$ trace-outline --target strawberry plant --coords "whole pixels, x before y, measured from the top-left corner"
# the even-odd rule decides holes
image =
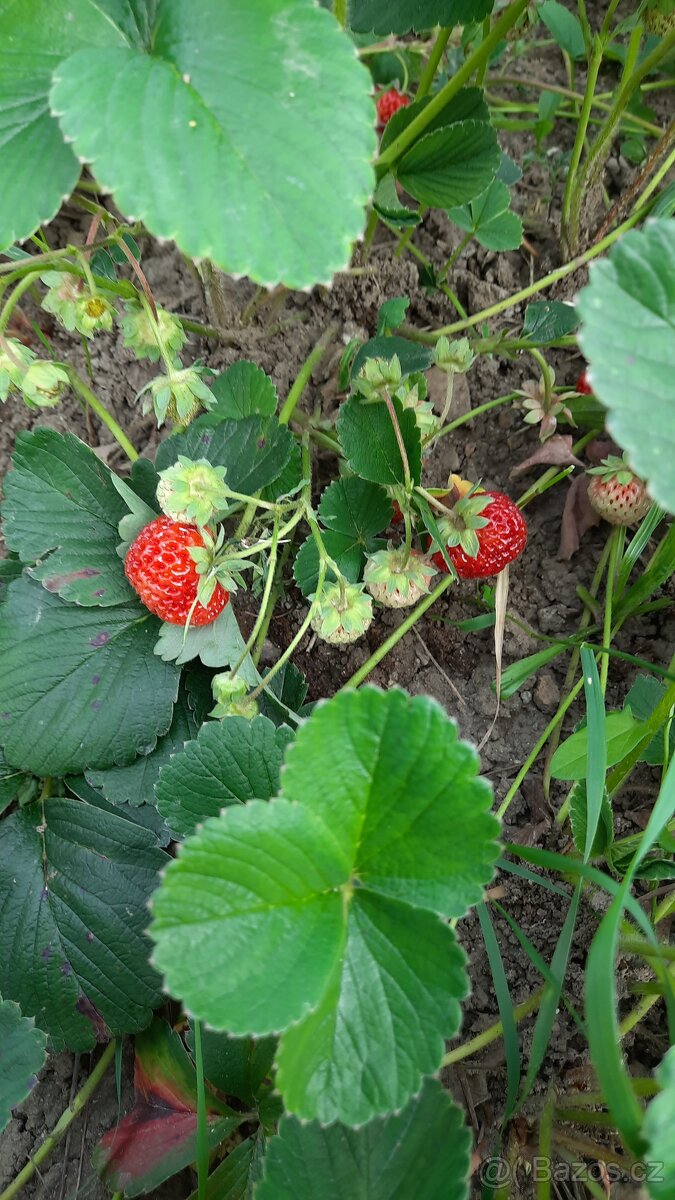
[[[665,647],[675,561],[672,482],[675,265],[672,128],[657,106],[671,80],[672,4],[642,0],[630,12],[525,0],[352,0],[331,5],[160,0],[12,0],[0,6],[0,119],[4,147],[0,218],[0,400],[15,435],[2,480],[0,593],[0,1125],[9,1127],[58,1051],[94,1055],[55,1128],[0,1191],[5,1200],[28,1188],[98,1087],[121,1087],[123,1046],[134,1056],[134,1084],[117,1097],[118,1118],[91,1146],[91,1194],[162,1197],[168,1180],[192,1200],[507,1199],[536,1181],[538,1200],[554,1200],[556,1180],[576,1180],[588,1196],[609,1195],[615,1168],[662,1200],[673,1192],[675,978],[667,931],[675,872],[675,661]],[[479,1116],[455,1065],[499,1042]],[[561,1070],[550,1050],[555,1025],[568,1019],[583,1074]],[[545,179],[556,239],[527,200],[531,167]],[[540,52],[563,73],[560,85],[520,70]],[[179,301],[161,272],[171,241],[187,301]],[[619,187],[608,165],[616,148],[634,174]],[[633,1062],[630,1042],[660,1012]],[[519,895],[537,896],[531,923]],[[423,677],[405,655],[417,643]]]

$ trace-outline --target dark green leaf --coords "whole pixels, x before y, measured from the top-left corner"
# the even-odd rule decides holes
[[[663,697],[666,690],[665,686],[653,676],[640,674],[633,684],[625,698],[625,708],[629,709],[637,720],[644,721],[648,719]],[[641,761],[645,761],[651,765],[662,765],[664,760],[665,735],[662,729],[652,740],[643,754]],[[675,722],[671,722],[669,737],[669,759],[675,752]]]
[[[447,213],[451,220],[465,231],[473,233],[481,245],[492,250],[516,249],[522,241],[522,223],[519,217],[509,211],[510,194],[507,186],[496,178],[485,191],[467,206],[452,209]]]
[[[167,974],[167,985],[201,1021],[235,1035],[283,1032],[277,1058],[277,1083],[287,1109],[304,1118],[358,1124],[404,1105],[441,1061],[444,1037],[456,1029],[465,982],[462,956],[446,921],[479,899],[494,862],[497,824],[489,813],[490,789],[476,776],[477,758],[439,707],[427,698],[365,688],[342,694],[315,709],[297,733],[282,774],[283,796],[229,807],[185,842],[153,900],[155,957]]]
[[[587,804],[586,781],[581,779],[575,783],[570,792],[569,798],[570,806],[570,822],[576,848],[583,856],[586,846],[587,816]],[[602,799],[599,820],[590,852],[591,859],[603,856],[611,845],[614,837],[614,828],[612,808],[606,790]]]
[[[135,806],[155,803],[155,786],[161,770],[183,746],[197,735],[200,723],[190,707],[185,686],[181,684],[174,709],[171,725],[166,734],[159,738],[155,747],[149,754],[138,756],[130,766],[88,771],[84,773],[88,782],[114,804],[128,804]]]
[[[380,35],[408,33],[412,28],[419,32],[432,29],[437,25],[450,26],[481,20],[492,11],[494,0],[418,0],[412,5],[409,0],[348,0],[348,22],[353,31]]]
[[[431,120],[425,130],[425,135],[460,121],[468,120],[489,122],[490,114],[482,89],[477,87],[465,87],[449,100]],[[381,148],[386,149],[429,104],[432,97],[425,97],[398,110],[388,122],[382,135]]]
[[[277,728],[265,717],[260,716],[251,721],[238,717],[230,717],[223,721],[206,722],[195,739],[162,768],[156,788],[157,808],[174,832],[181,836],[189,835],[206,817],[216,815],[227,805],[240,804],[253,798],[266,800],[278,792],[279,774],[284,751],[293,734],[287,726]]]
[[[495,133],[490,125],[482,121],[464,120],[423,135],[403,156],[397,165],[396,174],[403,187],[420,203],[447,209],[464,204],[473,199],[486,189],[495,177],[500,165],[500,152]]]
[[[628,231],[612,248],[608,256],[593,265],[588,286],[582,290],[576,303],[583,323],[579,341],[590,365],[595,395],[608,408],[607,429],[626,453],[631,466],[646,481],[651,497],[669,512],[675,512],[675,474],[671,468],[675,457],[675,407],[672,401],[672,382],[675,375],[675,224],[672,220],[652,219],[641,229]]]
[[[538,5],[538,14],[558,45],[573,59],[580,59],[585,57],[585,46],[582,28],[577,16],[557,0],[545,0]]]
[[[579,318],[573,304],[557,301],[538,301],[527,304],[523,326],[523,336],[528,336],[538,343],[546,343],[555,341],[573,332],[578,326]]]
[[[176,242],[191,259],[208,259],[232,275],[246,275],[263,285],[281,282],[298,289],[325,281],[348,263],[352,245],[362,232],[365,206],[373,186],[372,158],[376,147],[369,73],[358,61],[351,43],[331,14],[309,0],[295,0],[289,7],[278,0],[261,0],[243,7],[234,0],[200,0],[186,10],[183,0],[162,0],[149,42],[140,48],[110,34],[98,49],[95,44],[61,61],[48,60],[47,70],[55,74],[49,102],[78,158],[93,163],[101,187],[113,191],[120,210],[138,215],[153,235]],[[59,32],[58,43],[80,50],[67,17],[71,0],[53,0],[51,26],[68,30],[67,39]],[[12,95],[26,95],[32,80],[19,77]],[[29,19],[40,29],[40,46],[48,44],[37,13]],[[59,200],[71,189],[60,185]],[[42,149],[29,143],[25,153]]]
[[[390,359],[394,356],[398,357],[403,375],[410,374],[417,371],[426,371],[432,364],[432,351],[428,347],[399,336],[395,335],[383,337],[379,336],[371,339],[361,346],[354,358],[351,368],[351,378],[355,379],[367,360],[371,358],[378,358]]]
[[[193,459],[203,458],[213,465],[226,467],[226,483],[234,491],[252,495],[275,481],[281,474],[289,462],[294,444],[293,436],[287,426],[281,426],[275,418],[255,416],[239,419],[222,421],[212,428],[202,422],[208,418],[201,418],[192,424],[186,433],[175,435],[160,444],[156,458],[156,468],[161,470],[175,463],[181,454]]]
[[[49,1034],[56,1049],[90,1050],[97,1040],[142,1029],[161,1000],[160,980],[149,964],[149,947],[145,935],[148,899],[157,885],[159,873],[168,860],[151,835],[127,821],[75,800],[49,799],[16,812],[3,822],[0,846],[0,989]]]
[[[6,762],[3,754],[0,749],[0,814],[6,810],[19,797],[26,785],[30,783],[31,777],[11,766]]]
[[[360,577],[366,553],[372,553],[383,544],[374,535],[385,529],[391,520],[393,510],[386,492],[378,486],[356,476],[336,480],[324,491],[319,508],[319,516],[326,531],[323,535],[327,553],[334,559],[338,567],[350,582],[357,582]],[[315,540],[311,535],[300,549],[294,562],[294,576],[304,595],[312,595],[316,589],[319,566],[319,557]]]
[[[403,1111],[373,1120],[356,1130],[337,1124],[325,1128],[316,1122],[303,1123],[288,1115],[282,1119],[277,1136],[270,1140],[265,1160],[263,1180],[255,1191],[257,1200],[361,1200],[464,1200],[467,1190],[471,1137],[463,1122],[463,1114],[435,1080],[425,1080],[419,1096],[410,1101]]]
[[[0,737],[8,763],[39,775],[76,773],[85,769],[130,764],[138,753],[148,753],[169,727],[178,684],[178,668],[163,662],[153,653],[160,623],[139,605],[117,606],[106,610],[69,605],[28,579],[18,579],[10,586],[8,599],[0,609]]]
[[[378,215],[390,225],[400,229],[418,225],[421,219],[418,212],[412,210],[403,204],[399,198],[396,187],[396,182],[392,172],[384,175],[377,187],[373,199],[373,206]]]
[[[394,331],[399,328],[405,319],[410,303],[409,297],[396,297],[384,302],[380,307],[378,315],[377,336],[381,336]]]
[[[160,847],[166,848],[173,839],[170,830],[153,804],[143,804],[137,807],[126,804],[115,805],[89,784],[83,775],[66,777],[65,783],[69,793],[98,809],[116,816],[152,833]]]
[[[217,400],[217,404],[201,418],[201,425],[215,425],[226,419],[239,419],[258,415],[265,417],[275,413],[278,401],[276,389],[271,379],[254,363],[244,360],[238,360],[210,382],[211,389]]]
[[[0,559],[0,605],[6,599],[8,586],[15,579],[19,578],[23,570],[23,566],[20,560],[16,557],[12,555],[11,557]]]
[[[21,432],[17,438],[12,470],[5,476],[2,512],[6,544],[27,563],[38,562],[29,572],[49,591],[81,605],[106,607],[128,601],[134,594],[125,576],[123,566],[116,552],[119,522],[128,510],[112,482],[111,472],[85,444],[71,434],[64,435],[43,426],[31,432]]]
[[[22,1015],[20,1008],[14,1002],[0,998],[0,1133],[11,1120],[12,1109],[25,1099],[37,1082],[37,1075],[46,1060],[46,1038],[43,1032],[36,1028],[33,1019]]]
[[[357,397],[352,397],[341,406],[337,424],[339,438],[350,469],[363,478],[382,485],[403,484],[405,479],[402,457],[390,414],[384,402],[364,403]],[[419,483],[421,474],[421,439],[414,412],[410,409],[404,410],[399,400],[393,399],[393,403],[406,452],[411,475],[415,483]]]
[[[211,1085],[224,1095],[237,1097],[247,1104],[255,1106],[257,1096],[266,1078],[271,1075],[277,1040],[273,1037],[256,1040],[249,1038],[233,1038],[226,1034],[203,1028],[201,1037],[204,1075]],[[186,1036],[187,1046],[194,1052],[194,1034],[191,1026]]]

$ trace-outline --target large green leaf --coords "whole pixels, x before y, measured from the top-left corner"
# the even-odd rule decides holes
[[[278,478],[290,460],[295,438],[286,425],[281,426],[275,417],[252,417],[224,420],[214,427],[202,423],[202,419],[192,424],[186,433],[174,435],[161,443],[156,456],[156,468],[161,470],[175,463],[180,454],[193,459],[204,458],[213,465],[226,467],[226,483],[232,490],[252,495]]]
[[[485,99],[483,89],[472,86],[460,89],[435,115],[429,122],[424,132],[427,134],[456,122],[470,119],[489,123],[490,116],[489,109]],[[433,97],[427,96],[399,109],[387,123],[381,138],[381,148],[386,149],[429,104]]]
[[[396,168],[397,177],[404,188],[421,203],[448,209],[471,201],[487,188],[496,175],[501,163],[501,155],[495,132],[485,121],[463,120],[435,130],[422,136],[403,156]]]
[[[181,997],[189,1010],[214,1028],[262,1036],[281,1029],[277,1082],[287,1108],[302,1118],[358,1124],[402,1106],[440,1062],[444,1038],[456,1033],[466,982],[462,955],[444,918],[458,917],[479,898],[493,868],[497,823],[489,813],[490,789],[476,774],[478,763],[472,747],[458,740],[456,727],[431,699],[369,688],[342,694],[315,709],[287,752],[280,798],[231,806],[184,843],[153,900],[155,957],[172,994]]]
[[[608,410],[607,429],[627,454],[631,466],[647,483],[651,497],[667,510],[675,514],[675,405],[673,401],[673,380],[675,373],[675,221],[655,218],[641,229],[628,232],[614,245],[608,257],[592,265],[589,285],[579,293],[577,307],[583,321],[579,340],[588,363],[593,392]]]
[[[102,609],[69,605],[24,577],[11,584],[7,600],[0,609],[0,739],[9,764],[42,775],[58,775],[131,762],[138,753],[148,753],[170,725],[178,683],[178,668],[172,663],[165,663],[153,653],[160,623],[138,604]]]
[[[89,0],[5,0],[0,6],[0,144],[4,178],[0,192],[0,247],[7,247],[14,241],[26,238],[42,223],[51,220],[74,187],[80,173],[79,162],[49,111],[48,97],[53,71],[64,58],[82,47],[122,46],[138,40],[139,30],[129,5],[123,0],[106,0],[100,4]]]
[[[558,0],[545,0],[536,7],[538,15],[561,48],[574,59],[582,59],[585,55],[585,45],[583,32],[579,19]]]
[[[155,747],[149,754],[139,755],[129,766],[87,771],[85,775],[88,782],[114,804],[138,806],[155,803],[155,787],[162,767],[171,761],[172,757],[196,736],[200,725],[207,714],[203,711],[195,715],[186,689],[182,680],[170,727],[166,734],[159,738]]]
[[[147,904],[168,857],[156,847],[154,836],[123,819],[75,800],[53,798],[17,811],[3,822],[0,849],[0,986],[3,995],[16,1001],[51,1037],[56,1048],[90,1049],[99,1039],[144,1028],[161,999],[160,980],[149,964],[149,946],[146,938]]]
[[[26,563],[38,562],[29,572],[48,590],[76,603],[91,606],[110,606],[132,599],[134,593],[126,579],[122,562],[115,550],[119,542],[118,523],[129,511],[112,482],[111,472],[85,444],[71,434],[63,435],[49,428],[38,427],[34,432],[20,432],[12,458],[13,468],[5,477],[2,513],[6,544]]]
[[[381,485],[400,485],[405,481],[404,467],[397,437],[389,411],[384,402],[366,403],[354,395],[341,406],[337,426],[341,445],[351,470],[365,479]],[[393,404],[407,456],[411,477],[419,484],[421,473],[421,438],[414,411],[403,408],[399,399],[393,399]]]
[[[382,543],[374,535],[385,529],[391,520],[393,510],[386,492],[380,487],[356,476],[350,476],[332,482],[324,492],[319,507],[319,516],[324,528],[323,538],[326,550],[349,580],[355,582],[359,579],[366,554],[375,551]],[[304,595],[311,595],[316,589],[319,566],[319,557],[315,539],[310,536],[300,549],[294,563],[294,576]]]
[[[285,748],[292,737],[292,731],[286,726],[276,727],[265,717],[259,716],[250,721],[239,716],[204,724],[195,740],[189,743],[161,770],[156,789],[157,807],[173,831],[180,836],[190,835],[205,818],[217,815],[226,805],[242,803],[254,798],[266,800],[278,792],[280,768]]]
[[[11,1120],[11,1110],[25,1099],[37,1081],[37,1074],[43,1065],[46,1057],[46,1035],[36,1027],[33,1019],[22,1015],[19,1007],[12,1001],[0,998],[0,1133]]]
[[[650,1102],[645,1116],[643,1130],[648,1146],[644,1157],[647,1162],[658,1165],[656,1178],[649,1183],[649,1193],[653,1200],[669,1200],[675,1193],[675,1144],[673,1140],[673,1129],[675,1125],[675,1047],[671,1047],[663,1059],[656,1073],[662,1091]]]
[[[605,724],[606,748],[606,766],[612,766],[621,760],[641,739],[644,734],[644,723],[635,719],[629,708],[608,713]],[[551,773],[553,778],[563,780],[582,780],[586,774],[589,746],[589,730],[585,726],[568,737],[558,748],[551,762]]]
[[[99,183],[113,191],[122,210],[141,219],[154,235],[175,240],[190,257],[208,258],[231,274],[245,274],[264,284],[280,282],[299,288],[325,281],[348,263],[353,242],[360,235],[373,180],[372,163],[375,140],[369,72],[357,61],[352,45],[330,13],[308,0],[259,0],[254,6],[221,0],[160,0],[150,55],[111,42],[111,48],[80,51],[56,66],[50,103],[77,155],[93,164]]]
[[[413,4],[408,0],[349,0],[348,5],[349,26],[356,32],[373,32],[379,35],[408,33],[412,28],[418,31],[433,29],[436,25],[451,26],[481,20],[492,11],[494,0],[418,0]]]
[[[265,1158],[263,1179],[256,1189],[255,1200],[363,1200],[466,1200],[471,1138],[463,1123],[463,1114],[435,1080],[426,1080],[420,1093],[400,1112],[373,1120],[356,1130],[337,1124],[324,1127],[317,1122],[304,1123],[285,1115],[279,1126],[278,1135],[270,1140]]]

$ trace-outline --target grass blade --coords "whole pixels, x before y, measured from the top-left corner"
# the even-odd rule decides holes
[[[581,656],[587,712],[588,742],[586,769],[586,833],[583,859],[586,863],[591,856],[600,818],[605,787],[607,751],[606,736],[606,723],[604,698],[596,663],[592,651],[584,644],[581,648]]]
[[[506,1124],[513,1112],[517,1100],[521,1072],[519,1036],[514,1015],[514,1008],[510,993],[499,946],[486,903],[482,901],[476,908],[489,961],[502,1026],[507,1077],[507,1090],[502,1125]]]

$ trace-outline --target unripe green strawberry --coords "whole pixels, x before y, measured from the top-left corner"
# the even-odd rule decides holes
[[[39,408],[56,406],[62,398],[69,385],[69,377],[64,369],[50,362],[42,360],[36,360],[30,364],[21,378],[17,381],[17,385],[29,407]]]
[[[251,721],[259,713],[259,707],[257,701],[248,697],[248,686],[243,679],[237,676],[232,678],[228,672],[224,672],[212,678],[212,690],[216,705],[209,715],[215,718],[223,718],[231,716],[238,716]]]
[[[668,35],[675,27],[675,0],[650,0],[643,13],[643,19],[645,27],[648,31],[662,38]]]
[[[107,300],[97,294],[81,296],[76,303],[75,307],[74,322],[76,330],[87,338],[91,338],[100,332],[111,332],[113,325],[113,316],[116,310]]]
[[[156,493],[161,510],[175,521],[203,526],[209,524],[217,514],[227,507],[230,493],[224,482],[226,471],[224,467],[213,467],[205,458],[195,462],[184,456],[179,456],[176,464],[159,472],[160,478]]]
[[[331,644],[351,643],[363,635],[371,623],[373,615],[371,598],[365,595],[362,585],[344,583],[341,590],[339,583],[331,583],[324,587],[319,604],[312,621],[312,628],[319,637]]]
[[[0,349],[0,401],[5,402],[10,392],[19,390],[19,381],[24,377],[26,368],[36,359],[35,353],[16,339],[6,339],[7,351]]]
[[[157,324],[145,307],[135,301],[125,302],[125,316],[120,320],[125,347],[132,349],[138,358],[146,358],[154,362],[159,361],[161,356],[160,341],[169,355],[174,356],[179,354],[186,340],[186,335],[180,322],[172,315],[161,308],[157,309]]]
[[[635,524],[645,516],[651,506],[651,500],[647,493],[644,482],[636,476],[624,459],[616,456],[610,456],[605,459],[600,467],[593,468],[587,473],[593,476],[588,488],[588,498],[593,508],[598,514],[612,525],[627,526]]]
[[[429,592],[429,582],[437,572],[436,567],[417,551],[411,551],[406,561],[405,547],[389,548],[385,550],[379,551],[367,558],[364,573],[364,581],[371,596],[385,607],[398,608],[411,606]]]

